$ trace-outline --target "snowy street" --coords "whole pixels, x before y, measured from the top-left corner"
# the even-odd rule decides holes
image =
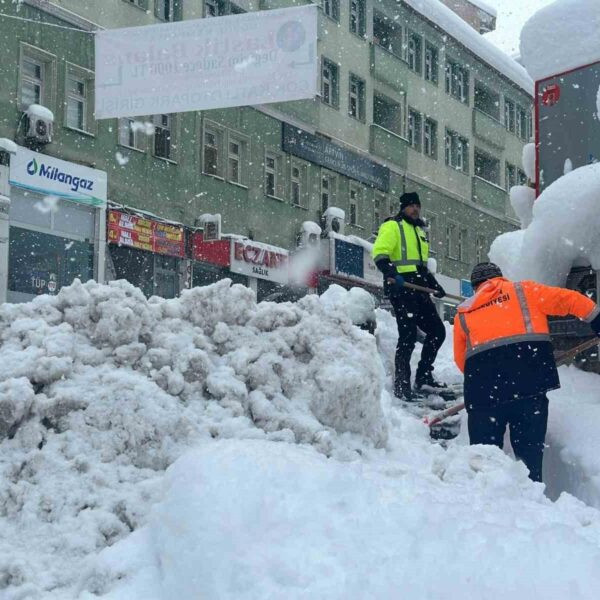
[[[600,0],[32,0],[0,1],[0,600],[598,600],[600,585]]]
[[[263,598],[391,598],[400,590],[410,598],[436,598],[442,581],[446,592],[478,598],[593,598],[600,583],[600,517],[599,456],[593,423],[600,422],[600,408],[595,400],[598,376],[563,367],[563,389],[552,394],[546,466],[549,492],[573,491],[590,506],[565,493],[552,503],[541,485],[530,482],[525,467],[493,447],[469,447],[464,432],[446,448],[430,440],[426,425],[390,402],[390,370],[396,324],[388,313],[378,311],[377,339],[353,326],[347,314],[365,299],[335,287],[322,297],[307,297],[295,305],[257,304],[245,288],[224,283],[184,293],[181,299],[148,301],[129,284],[77,284],[29,304],[0,307],[2,403],[3,427],[17,428],[13,438],[2,440],[0,505],[1,569],[4,598]],[[446,343],[437,368],[448,380],[460,380]],[[232,341],[245,339],[243,349]]]

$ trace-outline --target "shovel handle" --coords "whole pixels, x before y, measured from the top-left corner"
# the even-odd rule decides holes
[[[578,354],[594,347],[600,344],[600,339],[596,337],[585,341],[571,349],[557,354],[555,358],[557,366],[561,366],[573,360]],[[430,420],[427,420],[428,427],[431,427],[441,422],[447,418],[456,414],[463,410],[465,406],[465,403],[460,403],[439,413]]]
[[[404,282],[403,286],[409,289],[413,289],[413,290],[432,294],[436,292],[434,289],[414,284],[408,282]],[[464,297],[451,294],[446,294],[445,297],[460,301],[461,302],[466,299]]]

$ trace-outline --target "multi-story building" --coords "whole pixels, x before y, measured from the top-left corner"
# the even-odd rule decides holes
[[[244,237],[273,252],[295,249],[304,222],[322,223],[323,212],[332,206],[345,212],[345,234],[369,239],[385,217],[396,212],[399,195],[406,190],[419,191],[430,226],[431,247],[441,273],[456,280],[467,276],[473,263],[485,258],[491,240],[518,225],[508,200],[508,188],[526,177],[520,168],[523,144],[531,138],[531,83],[523,69],[482,38],[477,31],[436,0],[322,0],[318,18],[319,96],[311,100],[256,106],[96,121],[94,117],[94,32],[101,29],[219,16],[294,5],[288,0],[104,0],[100,3],[77,0],[0,0],[0,136],[26,147],[27,107],[38,103],[53,112],[52,142],[34,146],[50,160],[60,159],[78,167],[91,168],[86,177],[106,177],[108,201],[121,212],[107,213],[104,207],[59,200],[60,210],[47,198],[48,190],[34,190],[8,184],[8,175],[0,176],[0,193],[10,198],[10,249],[8,253],[8,300],[23,300],[36,293],[54,291],[75,277],[127,277],[149,294],[176,295],[182,286],[212,281],[234,270],[233,279],[248,282],[246,270],[230,268],[225,247],[208,249],[193,232],[203,214],[221,214],[222,230]],[[132,250],[118,234],[128,224],[123,214],[137,212],[148,218],[130,228],[144,239]],[[258,274],[257,291],[264,296],[281,280]],[[347,168],[338,168],[324,157],[335,149]],[[297,135],[311,141],[311,152],[298,151]],[[0,169],[6,173],[9,153],[0,151]],[[172,241],[167,249],[157,246],[160,235]],[[384,183],[374,184],[373,174],[384,172]]]

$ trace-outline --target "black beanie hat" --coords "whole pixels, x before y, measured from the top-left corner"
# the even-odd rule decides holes
[[[472,271],[470,280],[474,289],[480,284],[490,279],[503,276],[501,269],[496,264],[489,262],[482,262],[475,266]]]
[[[412,205],[416,205],[421,206],[421,204],[418,193],[414,192],[406,192],[401,195],[400,200],[400,210],[402,210],[406,207]]]

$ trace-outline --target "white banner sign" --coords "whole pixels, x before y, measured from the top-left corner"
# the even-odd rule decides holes
[[[283,284],[287,284],[289,280],[289,254],[287,250],[252,241],[243,241],[231,240],[231,252],[230,271]]]
[[[9,184],[42,194],[56,196],[86,205],[105,208],[107,199],[107,176],[106,172],[65,161],[18,146],[17,154],[11,157]]]
[[[111,29],[97,32],[95,38],[95,113],[97,119],[105,118],[172,113],[313,98],[317,92],[317,5],[252,12],[244,14],[129,28]]]

